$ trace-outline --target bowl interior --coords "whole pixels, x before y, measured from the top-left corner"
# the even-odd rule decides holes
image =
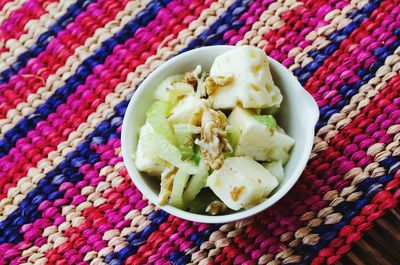
[[[290,158],[285,167],[285,179],[267,200],[253,208],[226,215],[214,216],[195,214],[183,211],[168,205],[160,207],[168,212],[188,220],[212,223],[232,221],[247,217],[267,208],[284,196],[297,180],[305,166],[311,151],[315,123],[318,116],[318,109],[314,101],[304,90],[292,74],[284,67],[274,60],[270,59],[270,65],[274,82],[281,90],[284,99],[277,117],[278,123],[296,142],[292,149]],[[198,49],[176,56],[156,69],[140,86],[132,98],[125,115],[122,130],[122,145],[124,162],[132,179],[141,192],[153,203],[157,203],[157,199],[160,188],[158,179],[139,172],[136,168],[131,155],[136,148],[140,128],[145,122],[145,113],[149,106],[154,102],[153,93],[158,84],[166,77],[193,69],[196,65],[200,64],[204,70],[209,71],[216,56],[232,48],[232,46],[212,46]]]

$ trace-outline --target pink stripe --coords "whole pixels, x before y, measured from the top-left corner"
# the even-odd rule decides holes
[[[74,52],[76,48],[84,44],[87,38],[93,35],[96,29],[100,28],[113,19],[119,11],[123,10],[129,0],[125,0],[117,3],[111,0],[99,0],[99,2],[90,4],[85,11],[78,15],[73,22],[68,25],[65,30],[58,33],[56,38],[51,40],[44,51],[36,58],[29,60],[26,66],[22,69],[5,84],[0,84],[0,119],[5,118],[9,110],[14,108],[20,103],[25,101],[30,94],[35,93],[38,89],[44,85],[49,75],[54,74],[58,69],[64,65],[67,60]]]
[[[0,10],[3,9],[3,8],[7,3],[15,1],[13,0],[1,0],[0,3]]]
[[[86,219],[85,222],[76,228],[70,228],[62,234],[69,240],[50,252],[45,254],[50,260],[60,260],[80,262],[83,261],[84,255],[88,252],[93,250],[98,252],[107,246],[108,242],[102,239],[103,235],[108,231],[116,229],[120,230],[131,225],[131,220],[125,220],[123,216],[133,209],[139,210],[148,205],[148,201],[142,200],[142,195],[134,186],[129,177],[125,172],[120,173],[125,176],[124,182],[117,187],[109,189],[104,193],[102,197],[107,199],[107,202],[98,207],[90,207],[84,210],[83,215]]]
[[[392,9],[391,15],[379,16],[379,21],[369,21],[356,30],[355,34],[348,39],[343,41],[346,46],[338,52],[333,55],[327,61],[315,74],[315,78],[310,78],[305,87],[307,88],[312,86],[312,93],[316,100],[319,106],[334,105],[343,99],[343,95],[338,92],[344,84],[351,84],[357,82],[360,78],[357,74],[358,70],[363,69],[368,69],[376,60],[374,52],[377,48],[383,45],[388,46],[398,39],[394,34],[394,30],[400,26],[400,21],[395,17],[400,11],[400,7]],[[372,33],[367,29],[371,24],[376,24],[380,27],[376,27]],[[320,86],[316,86],[314,81],[316,77]],[[352,49],[354,43],[361,43],[356,47]],[[387,25],[391,26],[393,30],[387,30]],[[333,70],[326,71],[328,67]],[[380,14],[375,12],[375,15]]]
[[[353,60],[353,63],[361,63],[362,62],[367,65],[371,65],[371,62],[365,62],[368,58],[370,53],[383,44],[376,41],[384,38],[392,42],[397,38],[391,37],[394,29],[388,30],[384,30],[387,25],[382,24],[382,21],[389,21],[397,18],[391,14],[399,13],[400,8],[395,6],[393,3],[383,2],[377,9],[373,11],[369,19],[365,21],[356,29],[351,33],[349,37],[341,42],[339,47],[323,64],[306,83],[305,88],[310,92],[315,94],[322,86],[323,92],[326,92],[326,86],[323,85],[327,80],[332,88],[337,89],[341,88],[336,85],[331,81],[340,81],[338,80],[332,80],[332,77],[331,70],[341,66],[342,71],[344,66],[343,63],[347,63],[346,67],[352,66],[349,62],[341,60],[350,57],[348,55],[355,47],[359,46],[363,47],[363,52],[359,54],[352,52],[353,56],[357,55],[357,57],[349,60]],[[352,72],[347,71],[341,74],[346,77]],[[371,35],[370,29],[374,29],[372,37]],[[330,79],[326,79],[328,75],[331,75]]]
[[[395,187],[398,187],[398,182],[400,178],[400,172],[399,170],[390,184],[389,182],[384,190],[379,191],[372,199],[371,203],[366,205],[362,208],[359,216],[355,217],[351,220],[351,223],[343,227],[338,234],[339,236],[331,240],[329,247],[324,248],[320,250],[317,257],[315,257],[311,263],[313,265],[326,264],[330,265],[335,264],[339,261],[341,257],[351,249],[351,245],[363,237],[363,232],[372,228],[372,224],[375,220],[383,215],[385,211],[396,206],[400,195],[399,191],[395,192]],[[390,187],[391,183],[395,185]]]
[[[44,14],[47,13],[45,6],[53,2],[55,2],[58,0],[29,0],[23,4],[20,8],[12,12],[8,19],[5,20],[0,26],[0,34],[2,40],[6,41],[10,39],[18,39],[22,34],[26,33],[25,25],[28,21],[37,19]]]
[[[156,259],[160,257],[167,258],[174,251],[178,250],[183,251],[185,248],[182,249],[182,243],[186,243],[183,245],[189,249],[191,242],[189,241],[179,241],[179,244],[174,244],[169,241],[165,242],[161,248],[158,244],[154,245],[149,239],[146,244],[139,249],[138,253],[128,259],[133,262],[136,261],[139,263],[145,261],[144,256],[149,255],[151,259]],[[245,32],[246,32],[251,28],[251,24],[258,20],[259,17],[271,1],[265,1],[261,4],[258,2],[253,3],[249,8],[249,10],[241,16],[240,20],[245,20],[247,24],[238,31],[232,30],[227,31],[224,35],[224,40],[230,42],[228,43],[232,45],[241,40]],[[317,13],[321,18],[330,11],[327,7],[324,12]],[[157,242],[163,242],[162,237],[162,233],[157,233]],[[168,240],[169,234],[163,239]],[[160,249],[156,254],[154,251]],[[346,1],[342,1],[343,5]],[[148,262],[152,262],[149,258]],[[170,223],[166,224],[166,226],[171,224]],[[162,254],[159,253],[162,249]],[[139,256],[142,259],[138,260]],[[240,35],[241,31],[244,33]],[[144,251],[140,252],[142,248]],[[341,4],[336,4],[337,6]],[[303,34],[304,36],[307,34]]]
[[[8,255],[15,254],[13,259],[19,259],[15,256],[21,255],[22,252],[19,247],[21,244],[25,244],[27,248],[33,246],[41,246],[46,243],[47,239],[42,237],[43,230],[47,227],[54,225],[58,226],[65,221],[65,217],[61,213],[62,206],[69,205],[73,205],[77,206],[81,203],[87,201],[87,197],[81,194],[82,188],[89,186],[96,187],[102,181],[104,181],[106,176],[100,175],[100,170],[106,166],[113,166],[122,161],[122,157],[115,157],[115,149],[120,147],[120,140],[115,138],[110,140],[107,144],[98,146],[92,144],[91,149],[97,152],[101,160],[93,165],[89,164],[82,165],[79,170],[83,175],[82,180],[75,184],[70,182],[63,182],[58,190],[64,192],[64,197],[53,201],[46,200],[41,203],[38,208],[42,213],[42,217],[29,224],[22,225],[21,232],[24,235],[23,242],[16,245],[4,244],[0,244],[0,254],[4,252],[4,258],[7,259]],[[95,250],[105,247],[107,243],[101,240],[101,234],[97,234],[96,241],[92,242],[97,244]],[[138,203],[134,204],[130,200],[129,209],[133,209],[139,206]],[[67,235],[78,228],[71,228],[63,232]],[[84,214],[90,214],[90,210],[95,210],[93,206],[86,210]],[[96,227],[96,223],[92,223],[89,227]],[[0,256],[0,265],[3,262],[1,254]],[[101,224],[109,224],[107,220]],[[99,209],[104,209],[103,204]],[[102,229],[99,233],[104,232]]]
[[[305,47],[310,45],[309,41],[305,40],[306,35],[311,31],[327,24],[324,20],[324,16],[335,8],[341,9],[348,5],[350,1],[344,0],[346,1],[303,1],[303,5],[299,6],[292,10],[287,11],[281,14],[280,17],[286,24],[281,28],[276,30],[270,30],[262,37],[269,42],[265,48],[266,52],[272,57],[284,63],[284,65],[288,66],[292,63],[293,59],[287,59],[289,51],[295,47]],[[224,40],[231,45],[235,45],[238,41],[242,40],[245,33],[249,31],[253,23],[259,20],[260,16],[273,1],[265,0],[262,3],[256,2],[249,8],[249,12],[241,16],[240,21],[246,21],[244,26],[238,30],[230,30],[224,34]]]
[[[230,45],[234,45],[243,38],[244,34],[251,29],[252,24],[253,24],[258,21],[262,13],[267,9],[270,4],[274,2],[274,0],[264,0],[261,2],[257,1],[253,2],[247,11],[243,14],[241,16],[238,20],[239,21],[245,21],[245,25],[239,29],[231,29],[224,33],[223,38],[225,43],[227,43]]]
[[[137,31],[132,39],[128,40],[124,45],[120,45],[115,48],[112,55],[107,58],[105,64],[96,66],[93,74],[88,77],[85,84],[78,86],[77,91],[68,97],[66,104],[61,105],[56,112],[49,115],[48,120],[40,122],[37,126],[35,130],[29,132],[27,137],[20,139],[12,150],[7,155],[0,159],[0,165],[4,166],[0,172],[0,184],[5,187],[0,197],[1,199],[5,197],[9,188],[14,186],[19,179],[25,175],[30,166],[34,166],[38,161],[46,156],[50,151],[54,150],[59,143],[66,140],[70,132],[74,130],[93,112],[99,104],[103,102],[105,97],[114,90],[115,86],[126,78],[127,74],[145,61],[149,55],[150,56],[156,52],[159,44],[163,38],[172,33],[176,36],[178,34],[174,24],[163,23],[171,20],[171,13],[179,15],[183,13],[182,9],[184,6],[171,2],[166,9],[173,9],[166,12],[160,11],[155,21],[150,22],[148,26]],[[187,26],[195,17],[190,20],[185,20]],[[196,15],[200,15],[201,9],[197,9],[198,11]],[[175,20],[175,24],[183,21]],[[23,167],[23,171],[15,171],[21,169]]]
[[[343,129],[341,134],[331,139],[332,147],[319,154],[319,159],[312,162],[303,174],[302,181],[297,183],[295,188],[296,194],[288,194],[280,204],[257,216],[255,221],[247,227],[243,234],[236,237],[229,247],[223,249],[221,254],[215,260],[215,264],[225,261],[229,264],[236,263],[240,260],[256,259],[266,253],[278,253],[284,245],[278,241],[277,237],[287,232],[294,232],[306,224],[299,221],[299,217],[309,211],[318,211],[327,206],[328,202],[322,199],[326,192],[334,188],[340,191],[344,187],[350,185],[347,180],[339,181],[339,177],[355,166],[363,167],[372,162],[372,158],[365,151],[375,143],[380,142],[387,144],[393,141],[393,136],[386,133],[388,126],[395,123],[399,117],[387,117],[396,103],[389,104],[387,96],[390,91],[395,91],[393,79],[386,89],[382,90],[379,95],[362,111],[360,115],[369,115],[368,106],[373,107],[379,102],[385,101],[387,106],[383,114],[376,116],[374,121],[368,120],[364,135],[352,130],[354,125],[360,124],[358,120],[352,122]],[[171,215],[167,222],[160,226],[159,231],[154,232],[144,245],[139,249],[138,253],[128,258],[127,263],[138,264],[152,261],[158,259],[165,261],[175,250],[183,251],[193,246],[187,238],[193,233],[179,231],[173,224],[175,218]],[[342,135],[347,135],[349,139],[353,136],[359,137],[354,139],[354,146],[335,140],[341,139]],[[342,148],[341,145],[350,146],[344,152],[344,157],[333,150]],[[250,246],[242,245],[250,239],[257,243]],[[316,177],[314,173],[326,175],[326,181],[322,181],[320,177]],[[333,168],[322,161],[333,161]],[[250,254],[239,255],[239,249]],[[376,140],[367,139],[369,134]],[[382,126],[381,120],[386,120]],[[394,98],[395,93],[391,93]],[[235,250],[238,251],[234,256]]]
[[[137,252],[131,256],[126,260],[125,264],[163,264],[173,252],[177,250],[182,252],[194,246],[194,242],[190,241],[190,236],[196,232],[201,233],[211,226],[207,224],[196,223],[180,219],[172,215],[170,215],[165,223],[161,224],[158,230],[152,233],[144,245],[140,246]]]
[[[125,180],[121,185],[116,188],[110,188],[103,193],[102,197],[108,200],[98,207],[88,207],[83,211],[82,216],[85,217],[85,222],[75,228],[69,228],[63,232],[63,236],[68,238],[68,241],[62,244],[56,248],[46,253],[50,263],[60,260],[79,262],[82,262],[85,254],[90,251],[99,251],[107,246],[107,241],[102,239],[105,232],[114,229],[121,229],[130,225],[130,221],[124,221],[124,215],[131,210],[136,208],[140,209],[141,205],[147,205],[147,201],[142,201],[141,194],[137,191],[129,180],[129,176],[126,175],[124,170],[118,175],[125,176]],[[81,188],[89,186],[95,186],[105,180],[105,176],[99,175],[99,172],[104,165],[113,166],[123,160],[120,157],[116,158],[114,149],[120,148],[120,139],[112,139],[108,144],[96,147],[92,146],[102,158],[101,166],[94,170],[90,164],[82,166],[80,172],[86,172],[84,179],[75,185],[70,183],[62,187],[67,192],[74,196],[72,198],[72,204],[78,205],[79,203],[87,201],[87,197],[81,194]],[[119,193],[122,189],[125,193]],[[114,197],[110,201],[110,195]],[[127,198],[127,193],[131,196]]]
[[[278,254],[289,242],[283,243],[278,240],[281,235],[287,232],[294,232],[307,223],[299,221],[300,216],[309,211],[316,212],[327,206],[330,202],[323,199],[328,191],[334,189],[339,191],[350,185],[349,180],[341,179],[349,170],[355,167],[364,168],[374,160],[367,152],[368,148],[377,143],[383,143],[388,144],[393,141],[394,135],[385,133],[389,126],[396,123],[400,119],[399,115],[395,116],[389,116],[397,107],[396,96],[397,78],[392,78],[387,87],[381,91],[361,112],[357,118],[343,128],[340,133],[331,139],[329,148],[319,153],[317,158],[310,162],[299,181],[293,189],[296,193],[290,193],[276,206],[262,214],[257,215],[255,221],[240,235],[236,237],[229,247],[223,249],[221,254],[214,260],[217,264],[223,260],[231,264],[236,264],[235,260],[241,260],[256,259],[265,253]],[[376,109],[377,103],[381,106],[386,106],[383,113],[367,119],[365,115],[369,117],[371,109]],[[257,243],[247,247],[242,244],[250,240]],[[226,259],[226,255],[238,251],[238,255],[232,255],[232,259]],[[343,154],[338,151],[343,149]],[[362,119],[366,121],[361,124]]]
[[[293,63],[293,58],[288,59],[288,54],[293,48],[298,47],[304,48],[310,45],[312,43],[305,39],[308,33],[321,27],[328,23],[324,20],[324,16],[336,8],[342,8],[349,4],[348,1],[303,1],[304,5],[299,6],[292,10],[287,11],[281,14],[281,19],[285,21],[285,24],[282,28],[271,31],[264,35],[263,38],[268,41],[268,45],[265,47],[265,51],[273,58],[283,63],[287,67]]]

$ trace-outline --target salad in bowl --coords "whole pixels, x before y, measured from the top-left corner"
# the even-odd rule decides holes
[[[158,206],[169,205],[187,212],[211,215],[223,215],[254,207],[265,201],[285,179],[285,166],[291,155],[291,151],[297,142],[279,125],[276,115],[280,110],[283,96],[279,87],[274,83],[271,73],[269,60],[263,50],[249,46],[234,47],[216,56],[208,72],[200,63],[193,69],[166,77],[157,86],[152,94],[152,103],[146,111],[145,120],[139,129],[138,135],[128,136],[137,138],[136,148],[129,153],[138,171],[147,177],[157,181],[160,186],[157,202]]]

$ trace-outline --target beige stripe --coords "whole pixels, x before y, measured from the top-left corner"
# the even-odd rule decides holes
[[[118,96],[129,83],[133,85],[129,87],[128,92],[129,94],[132,90],[141,79],[156,67],[152,67],[151,61],[157,60],[164,60],[171,55],[175,54],[184,47],[188,45],[190,41],[210,26],[217,16],[215,15],[227,9],[234,1],[221,1],[221,3],[214,3],[207,9],[203,11],[198,19],[190,23],[188,28],[179,33],[177,40],[173,40],[168,43],[168,47],[164,47],[158,50],[156,55],[148,58],[146,64],[150,63],[150,69],[144,69],[146,65],[143,65],[140,77],[135,73],[130,74],[125,82],[116,87],[121,89],[118,94],[112,93]],[[117,239],[110,240],[108,247],[97,253],[93,251],[86,254],[85,258],[86,262],[91,260],[93,264],[103,264],[102,256],[103,257],[112,251],[117,251],[126,245],[125,237],[126,237],[133,231],[123,230],[118,237],[112,237]],[[32,261],[37,260],[47,261],[43,254],[51,247],[53,248],[65,242],[67,239],[63,238],[62,234],[55,232],[51,242],[52,246],[47,246],[47,243],[43,249],[35,247],[30,248],[30,251],[22,255],[33,256]],[[140,229],[144,229],[145,225],[142,221],[142,217],[138,216],[136,223],[140,224]],[[119,232],[114,230],[106,235],[106,237],[117,236]],[[79,138],[79,135],[74,135],[78,138],[72,141],[77,144],[84,138]],[[44,171],[47,172],[51,170],[50,161],[48,161],[48,168]],[[73,212],[75,218],[80,217],[79,213]],[[122,100],[119,100],[119,102],[111,103],[112,108]],[[110,177],[110,181],[115,181],[115,177]],[[94,120],[98,121],[92,126],[95,127],[100,120]],[[110,170],[110,174],[112,174],[117,170]],[[101,109],[101,105],[104,105],[106,109],[105,102],[98,107]],[[112,109],[108,109],[108,113],[112,113]],[[64,153],[58,159],[63,159]],[[148,213],[150,213],[152,209],[147,209]],[[159,61],[154,65],[159,65]],[[149,206],[145,208],[153,207],[154,206]],[[201,27],[201,31],[197,30]],[[88,119],[89,120],[92,115],[90,115]],[[27,181],[31,181],[28,177]],[[88,134],[84,132],[83,134]]]
[[[35,263],[36,262],[47,261],[44,254],[51,249],[55,249],[64,243],[68,241],[68,237],[64,237],[64,231],[72,227],[78,227],[87,220],[81,215],[84,210],[89,207],[98,207],[105,203],[107,200],[101,196],[110,189],[114,189],[119,185],[124,182],[124,178],[117,173],[125,167],[121,161],[114,166],[106,166],[99,171],[100,175],[106,176],[105,180],[100,182],[94,187],[88,186],[81,189],[81,194],[87,197],[87,200],[77,206],[71,205],[62,206],[61,215],[65,217],[65,221],[59,225],[53,225],[45,228],[41,237],[47,238],[47,243],[40,247],[34,246],[27,249],[22,252],[22,257],[27,257],[29,262]],[[124,220],[131,220],[130,226],[126,227],[121,230],[117,229],[110,230],[104,233],[102,239],[108,242],[108,246],[99,252],[93,251],[88,252],[83,260],[87,261],[94,260],[97,262],[103,261],[101,258],[114,251],[118,251],[128,245],[126,238],[132,233],[142,231],[150,222],[146,216],[156,209],[154,205],[150,204],[140,211],[133,209],[124,216]],[[119,156],[120,150],[116,150]]]
[[[233,0],[229,1],[225,1],[221,0],[222,3],[214,3],[207,9],[203,11],[198,19],[190,23],[188,28],[179,33],[178,38],[170,41],[168,47],[164,47],[158,50],[156,55],[148,57],[144,65],[139,66],[135,72],[129,74],[125,82],[117,85],[115,93],[110,93],[106,98],[104,103],[100,104],[95,112],[89,115],[87,121],[79,125],[76,131],[72,132],[66,141],[61,143],[57,146],[57,150],[49,153],[47,158],[43,159],[37,163],[37,167],[29,169],[26,177],[21,178],[18,182],[16,187],[10,188],[6,197],[0,201],[0,221],[3,220],[17,208],[19,204],[25,197],[28,192],[35,188],[37,184],[45,175],[45,174],[53,169],[62,161],[67,154],[75,150],[76,146],[103,120],[113,113],[113,108],[123,100],[130,93],[138,82],[165,60],[187,46],[188,43],[211,25],[217,16],[215,14],[221,10],[225,10],[232,4]]]
[[[285,242],[291,240],[294,235],[298,236],[288,244],[289,246],[276,255],[266,254],[260,257],[258,261],[259,264],[269,264],[294,263],[302,261],[302,257],[298,255],[292,255],[294,247],[301,242],[312,244],[318,242],[319,238],[318,235],[310,234],[309,226],[318,225],[323,222],[327,224],[339,222],[341,217],[338,213],[333,213],[331,208],[328,207],[316,213],[310,212],[302,216],[304,222],[311,216],[318,216],[319,220],[313,219],[309,222],[308,227],[300,229],[294,234],[289,232],[285,234],[281,237]],[[360,93],[352,98],[350,105],[344,108],[343,111],[350,112],[349,116],[354,117],[358,114],[360,109],[366,106],[371,98],[381,89],[386,86],[389,79],[399,73],[400,67],[398,54],[399,48],[394,55],[388,57],[386,61],[386,65],[380,68],[377,73],[377,77],[372,80],[360,89]],[[210,240],[205,242],[200,246],[200,250],[192,254],[192,263],[207,264],[212,260],[212,257],[218,255],[223,247],[231,243],[231,238],[239,235],[244,232],[246,226],[255,221],[254,217],[246,220],[237,222],[229,228],[224,227],[215,232],[210,236]],[[399,142],[400,144],[400,126],[396,125],[389,128],[387,132],[391,134],[396,134],[394,142],[387,146],[387,150],[376,153],[385,147],[381,145],[375,145],[368,149],[368,153],[375,156],[375,161],[380,161],[387,157],[393,153],[400,153]],[[374,177],[382,174],[383,168],[380,168],[378,163],[375,162],[365,168],[370,170],[369,174],[359,174],[361,169],[357,168],[351,171],[346,177],[349,178],[354,178],[352,185],[370,175]],[[329,121],[341,122],[337,128],[333,129],[332,127],[326,128],[326,132],[334,132],[334,134],[329,134],[329,140],[337,133],[339,129],[352,120],[345,119],[339,114],[335,114]],[[356,187],[352,186],[345,189],[340,195],[348,200],[355,200],[357,197],[362,195],[358,192],[354,192]],[[337,24],[332,28],[345,27],[349,22],[343,18],[332,20],[334,24],[340,22],[340,26]],[[314,43],[315,47],[308,49],[322,48],[329,44],[323,42],[322,39],[315,39]],[[316,145],[318,153],[327,147],[329,142],[322,142]],[[321,30],[318,34],[322,33],[328,35],[331,31],[329,25],[326,28]],[[363,0],[356,8],[360,8],[366,3]],[[307,61],[299,56],[296,62]],[[352,9],[344,9],[344,14],[348,14]],[[338,203],[339,199],[336,196],[333,204]],[[331,191],[327,196],[335,194],[335,191]],[[388,71],[388,65],[392,67],[391,71]],[[315,147],[312,156],[316,155]],[[357,105],[357,110],[351,111]],[[333,13],[327,15],[332,16]]]
[[[245,33],[242,40],[240,40],[236,45],[251,45],[260,47],[264,47],[269,41],[263,39],[263,37],[268,31],[281,28],[286,23],[280,19],[280,15],[286,11],[294,9],[299,6],[304,4],[302,2],[298,2],[294,0],[289,0],[287,1],[283,0],[279,0],[271,4],[260,16],[258,21],[252,24],[251,30]]]
[[[17,0],[15,1],[11,1],[4,5],[2,9],[0,9],[0,24],[4,22],[7,18],[8,19],[12,12],[20,8],[26,1],[27,0]]]
[[[66,62],[65,65],[57,69],[56,73],[49,76],[43,86],[38,89],[36,93],[30,94],[27,98],[26,102],[22,102],[17,105],[16,108],[8,111],[6,118],[0,120],[0,138],[4,137],[4,134],[14,126],[19,121],[25,116],[34,112],[38,106],[42,104],[59,88],[64,85],[67,79],[76,73],[77,68],[82,64],[82,62],[95,52],[100,47],[102,42],[103,42],[120,30],[150,2],[150,0],[145,0],[138,2],[136,1],[128,3],[123,11],[118,12],[114,20],[107,23],[104,28],[97,29],[92,37],[88,38],[85,42],[85,44],[75,49],[74,54],[69,57]]]
[[[135,17],[137,13],[138,13],[145,8],[150,0],[145,0],[140,2],[132,2],[128,3],[125,10],[118,13],[115,20],[111,21],[102,29],[97,30],[94,36],[86,41],[88,45],[87,47],[83,46],[76,49],[74,56],[69,58],[66,64],[75,71],[78,65],[73,62],[79,55],[81,59],[86,58],[101,45],[98,43],[100,36],[104,42],[103,36],[108,36],[121,29],[123,25],[124,25]],[[48,166],[49,164],[47,159],[39,161],[36,168],[30,168],[26,177],[19,180],[17,186],[8,190],[8,197],[0,200],[0,220],[4,220],[7,216],[17,208],[19,203],[29,191],[36,187],[37,182],[44,176],[44,174],[51,170]],[[66,154],[63,148],[66,144],[65,142],[58,145],[57,151],[49,153],[48,157],[49,159],[53,158],[59,161],[63,159],[63,157],[57,157],[57,154]],[[56,75],[50,76],[47,83],[49,87],[53,88],[53,86],[59,84],[60,80],[55,80]],[[72,148],[76,147],[79,142],[74,141],[71,145],[74,134],[73,134],[68,144]],[[79,128],[82,132],[87,128],[81,125]],[[28,103],[31,98],[32,95],[28,97]],[[2,123],[1,127],[8,126]],[[45,93],[44,88],[41,88],[43,93]],[[23,197],[18,191],[22,191]],[[23,109],[25,107],[18,105]]]
[[[292,240],[289,244],[290,248],[285,249],[286,252],[293,251],[293,248],[302,243],[310,245],[317,245],[320,239],[319,234],[311,234],[312,228],[324,224],[335,224],[341,221],[343,217],[340,213],[335,213],[333,207],[344,201],[358,201],[363,194],[363,191],[357,191],[356,184],[367,178],[372,178],[379,177],[385,174],[386,170],[378,163],[391,155],[400,153],[400,125],[398,124],[388,128],[387,133],[394,135],[394,141],[385,147],[385,145],[377,145],[373,146],[368,149],[370,155],[374,157],[374,161],[363,169],[358,167],[354,168],[344,176],[347,179],[352,179],[351,185],[343,189],[340,193],[336,190],[328,191],[323,199],[330,202],[330,205],[316,212],[307,212],[300,217],[300,220],[308,222],[307,226],[300,228],[291,236]],[[289,261],[289,259],[293,259],[293,255],[292,257],[276,258],[284,263]],[[301,256],[296,255],[296,259],[299,259],[301,262]],[[262,256],[260,259],[264,259]]]
[[[288,54],[289,57],[294,57],[294,62],[289,68],[289,70],[293,71],[298,68],[304,67],[314,60],[308,56],[308,53],[313,50],[318,50],[322,49],[332,42],[326,38],[331,32],[342,29],[353,21],[347,17],[348,14],[356,9],[360,9],[364,6],[370,1],[366,0],[352,0],[345,8],[332,10],[332,11],[325,15],[324,20],[326,21],[330,21],[329,24],[312,31],[308,33],[305,39],[314,42],[305,48],[297,47],[293,48]]]
[[[4,43],[0,43],[0,48],[6,47],[9,51],[4,52],[0,54],[0,72],[5,70],[11,65],[17,61],[19,55],[26,51],[37,42],[38,37],[43,33],[48,30],[53,23],[57,21],[58,18],[65,14],[69,6],[73,4],[75,0],[66,0],[58,2],[49,4],[46,8],[46,14],[42,15],[39,19],[33,20],[28,21],[25,25],[25,30],[27,30],[27,33],[20,36],[19,39],[10,39]]]
[[[369,104],[371,100],[382,88],[386,87],[389,80],[400,72],[400,46],[395,51],[393,55],[388,56],[385,60],[385,64],[378,69],[374,78],[370,79],[367,83],[361,86],[357,94],[352,97],[348,105],[342,108],[339,113],[335,113],[328,121],[327,124],[318,131],[315,138],[312,159],[319,153],[328,147],[330,140],[339,133],[339,130],[348,124],[360,113],[363,108]]]
[[[380,144],[376,144],[368,149],[368,154],[374,157],[374,162],[367,166],[364,170],[360,168],[355,168],[346,174],[344,178],[353,179],[351,186],[345,188],[340,195],[335,189],[327,193],[324,199],[332,201],[330,207],[325,208],[317,212],[308,212],[301,217],[302,221],[309,221],[307,226],[299,229],[294,233],[288,232],[281,236],[282,242],[290,241],[287,247],[282,251],[276,255],[265,254],[259,258],[258,264],[266,264],[271,261],[281,263],[300,262],[303,257],[296,255],[292,255],[294,247],[302,242],[306,244],[316,244],[320,238],[316,235],[311,233],[309,227],[318,226],[323,222],[327,224],[339,222],[342,217],[338,214],[333,212],[331,207],[343,200],[355,200],[363,194],[356,191],[355,184],[364,179],[371,176],[374,177],[379,176],[384,172],[377,162],[381,161],[393,153],[400,153],[400,133],[400,125],[396,125],[389,127],[386,133],[395,134],[394,142],[389,144],[384,151],[385,146]],[[388,81],[395,75],[400,73],[400,46],[394,54],[386,58],[385,63],[377,72],[376,77],[362,87],[357,95],[353,96],[349,105],[342,109],[343,114],[336,114],[329,120],[327,125],[319,130],[318,135],[323,131],[327,134],[325,142],[319,143],[320,138],[316,137],[316,145],[311,156],[314,157],[328,146],[329,140],[338,133],[340,129],[348,123],[359,113],[382,88],[386,87]],[[220,249],[215,242],[211,240],[204,242],[199,251],[192,256],[192,262],[203,264],[207,264],[213,255],[208,254],[212,249],[212,253],[219,253]],[[236,223],[234,229],[225,231],[223,236],[230,238],[238,235],[244,232],[246,226],[256,220],[251,217],[244,226],[241,222]]]

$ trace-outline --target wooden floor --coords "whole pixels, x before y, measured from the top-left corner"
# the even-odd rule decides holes
[[[364,234],[363,239],[355,244],[347,255],[346,254],[338,264],[336,265],[400,265],[400,207],[390,210],[382,217],[376,220],[373,228]]]

